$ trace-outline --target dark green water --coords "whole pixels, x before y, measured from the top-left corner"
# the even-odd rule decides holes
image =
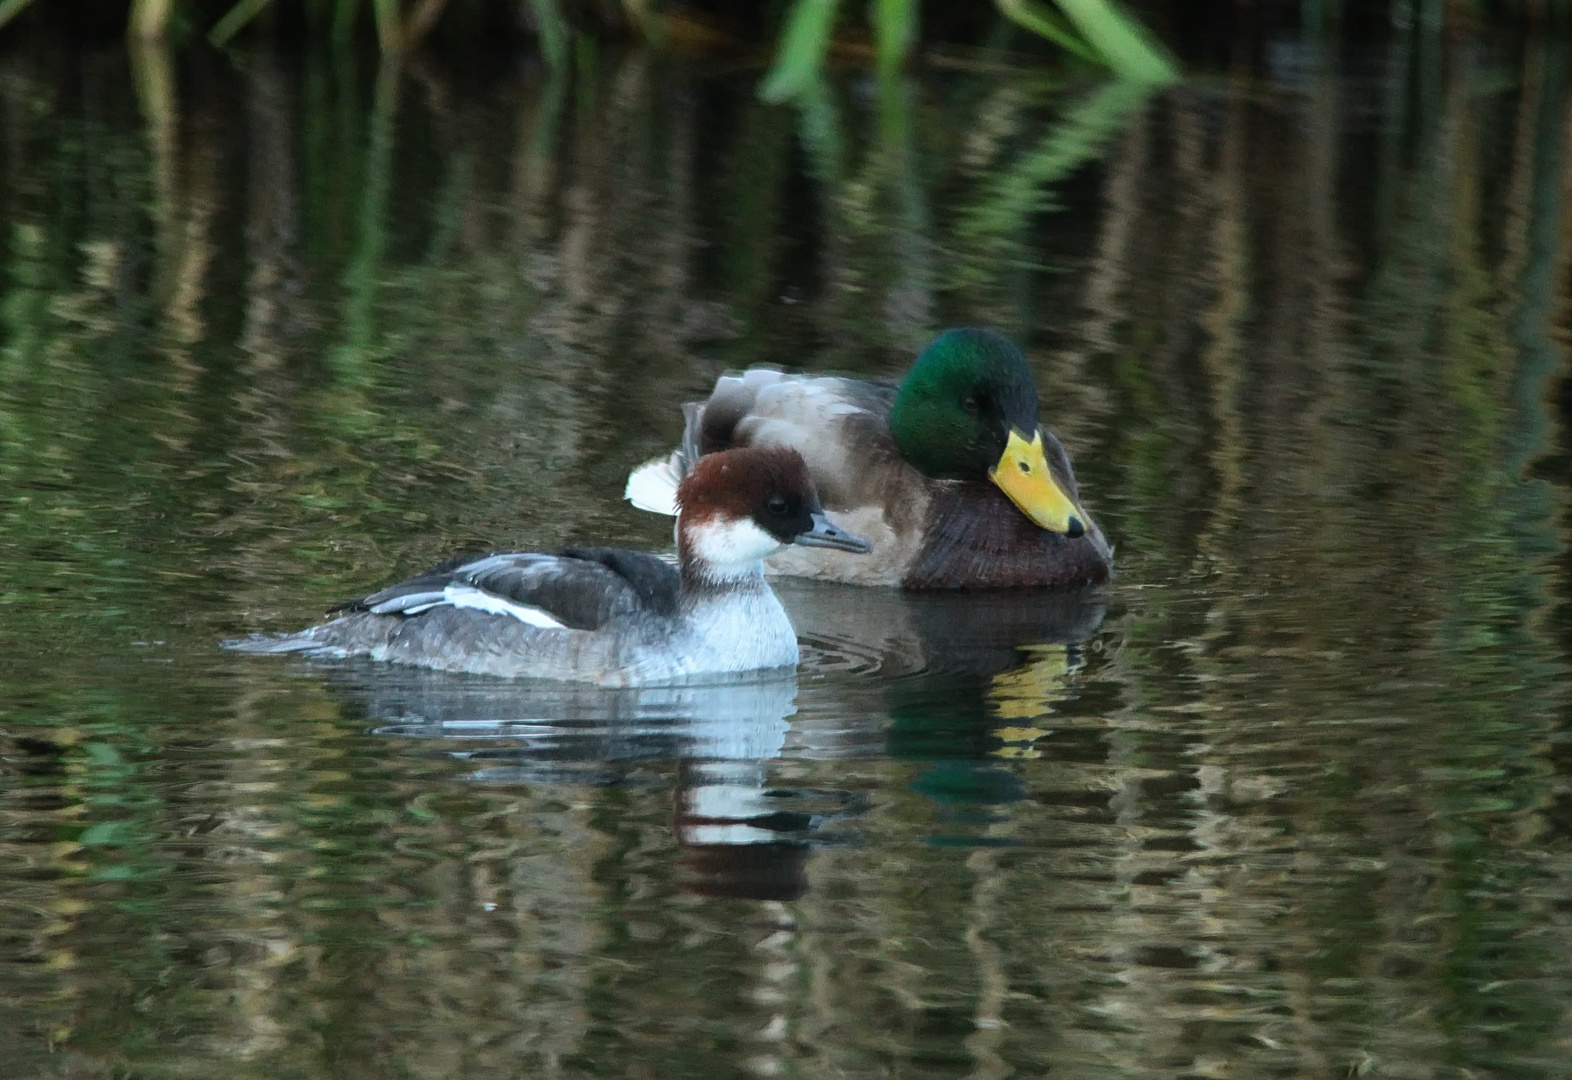
[[[303,1077],[1559,1077],[1572,1073],[1572,810],[1568,788],[1569,271],[1572,267],[1572,55],[1563,43],[1447,41],[1416,27],[1372,48],[1339,51],[1289,37],[1157,96],[1063,80],[1032,65],[937,66],[894,86],[847,72],[799,108],[757,104],[756,70],[715,58],[579,52],[573,72],[427,61],[396,72],[363,57],[61,52],[13,43],[0,74],[0,1076],[28,1078]],[[890,591],[783,586],[808,648],[796,679],[677,695],[524,694],[504,683],[231,655],[223,638],[308,624],[325,607],[452,551],[597,540],[660,547],[670,526],[620,502],[624,474],[679,434],[679,407],[725,369],[761,361],[893,375],[936,329],[960,323],[994,325],[1021,341],[1117,556],[1119,580],[1097,597],[906,598]]]

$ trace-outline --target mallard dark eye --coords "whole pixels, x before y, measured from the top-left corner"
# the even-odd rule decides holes
[[[766,502],[766,508],[771,514],[778,515],[785,515],[790,508],[788,499],[782,495],[777,494],[769,497]]]
[[[978,399],[975,395],[969,394],[963,398],[961,403],[963,408],[967,412],[976,414],[979,410],[980,406]]]

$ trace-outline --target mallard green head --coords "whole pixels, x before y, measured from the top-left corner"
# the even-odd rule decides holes
[[[1078,509],[1052,477],[1044,453],[1035,382],[1021,352],[1005,337],[993,331],[967,328],[947,330],[925,349],[901,384],[888,419],[891,433],[903,457],[932,479],[988,479],[1000,487],[1024,514],[1040,527],[1077,538],[1086,531]]]

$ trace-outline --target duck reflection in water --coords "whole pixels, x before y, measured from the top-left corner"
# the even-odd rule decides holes
[[[1026,789],[1014,760],[1039,756],[1038,741],[1049,735],[1046,716],[1071,693],[1071,676],[1082,663],[1081,644],[1097,632],[1107,609],[1102,589],[1061,592],[1035,590],[958,594],[913,594],[868,590],[848,604],[844,590],[808,583],[780,587],[780,596],[803,640],[805,668],[820,665],[874,669],[890,678],[881,681],[881,708],[888,718],[884,749],[892,759],[924,763],[911,788],[939,806],[943,829],[934,842],[987,843],[977,833],[997,818],[990,808],[1025,798]]]
[[[746,678],[706,685],[686,684],[610,690],[575,684],[494,679],[483,676],[356,662],[323,663],[331,684],[365,711],[384,737],[436,741],[442,752],[470,763],[474,782],[545,787],[601,787],[630,782],[636,765],[676,762],[672,828],[683,853],[684,887],[702,895],[790,901],[807,892],[810,854],[865,809],[861,797],[848,792],[798,789],[773,783],[774,760],[805,752],[820,760],[883,754],[924,765],[911,787],[939,806],[948,825],[935,842],[950,842],[991,807],[1024,797],[1024,787],[1008,757],[1030,756],[1034,719],[1049,711],[1075,664],[1079,646],[1102,623],[1104,603],[1099,592],[910,595],[891,590],[852,590],[814,583],[781,583],[780,596],[802,637],[804,677],[813,681],[801,697],[797,675]],[[863,739],[822,741],[821,725],[841,731],[886,720],[880,748]],[[806,730],[790,736],[799,707],[808,712]]]
[[[473,763],[472,781],[537,786],[608,786],[625,782],[635,765],[663,761],[677,762],[674,828],[689,874],[684,884],[695,893],[788,901],[804,894],[811,832],[816,825],[856,810],[848,804],[792,809],[804,800],[803,793],[770,789],[768,763],[782,753],[797,692],[795,676],[756,677],[709,685],[678,685],[610,690],[571,684],[507,681],[440,671],[339,666],[331,681],[378,722],[377,734],[400,738],[441,740],[444,752]]]

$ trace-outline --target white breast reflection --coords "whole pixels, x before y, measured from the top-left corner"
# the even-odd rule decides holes
[[[464,762],[469,781],[557,789],[571,802],[574,788],[671,783],[672,832],[681,851],[682,885],[697,893],[776,900],[798,898],[808,889],[808,864],[813,848],[853,838],[867,800],[856,792],[800,787],[780,778],[779,759],[887,756],[919,763],[910,788],[934,806],[936,837],[960,841],[1021,796],[1021,785],[1005,758],[1034,756],[1032,743],[1051,733],[1053,711],[1077,665],[1078,643],[1097,630],[1105,604],[1099,592],[908,596],[893,590],[851,590],[785,582],[781,592],[805,645],[801,675],[747,678],[718,683],[608,690],[578,685],[506,680],[376,664],[333,664],[322,668],[329,682],[363,708],[375,732]]]

